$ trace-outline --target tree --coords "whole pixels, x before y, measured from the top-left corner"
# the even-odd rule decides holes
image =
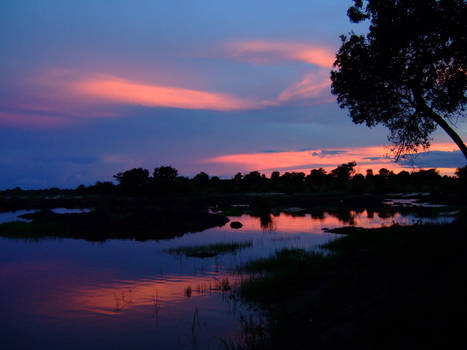
[[[358,124],[365,123],[369,128],[381,123],[390,130],[389,140],[393,143],[396,159],[405,154],[416,152],[421,147],[425,149],[430,146],[431,134],[439,125],[452,138],[467,159],[467,148],[452,126],[459,118],[463,118],[466,104],[467,70],[467,6],[465,0],[354,0],[354,6],[349,8],[348,15],[351,21],[356,23],[369,19],[371,23],[367,36],[351,33],[347,36],[341,36],[342,45],[338,51],[331,76],[332,84],[331,89],[341,108],[348,108],[353,122]]]
[[[192,180],[195,185],[199,187],[204,187],[208,185],[209,181],[209,175],[204,172],[201,172],[194,176],[193,180]]]
[[[120,172],[113,176],[119,183],[120,187],[127,192],[136,192],[141,191],[144,187],[149,181],[149,172],[147,169],[139,168],[134,168],[124,172]]]
[[[161,180],[172,181],[176,178],[178,174],[178,170],[170,166],[160,166],[162,167],[155,168],[153,172],[153,176],[154,180]]]
[[[356,165],[356,164],[355,160],[351,162],[345,163],[332,170],[329,175],[332,178],[337,180],[341,182],[345,182],[349,181],[352,175],[356,173],[354,169]]]

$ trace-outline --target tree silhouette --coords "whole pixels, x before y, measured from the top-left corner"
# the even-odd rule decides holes
[[[354,167],[355,169],[356,163],[357,162],[354,161],[342,164],[330,172],[330,176],[335,179],[339,181],[344,182],[349,181],[351,177],[355,172]]]
[[[170,166],[162,166],[154,169],[153,174],[153,178],[156,180],[163,180],[172,181],[176,178],[178,174],[178,170]]]
[[[430,134],[439,126],[446,131],[467,158],[467,147],[451,125],[465,116],[467,77],[467,8],[465,0],[354,0],[355,5],[349,8],[348,15],[351,21],[356,23],[369,19],[371,23],[368,34],[364,36],[351,33],[349,37],[341,35],[342,43],[333,66],[337,69],[331,72],[332,90],[341,108],[348,108],[354,123],[365,123],[369,128],[381,123],[390,130],[389,140],[395,145],[394,150],[397,159],[407,153],[416,152],[419,147],[426,148],[430,146]]]
[[[120,172],[113,176],[119,183],[121,189],[125,192],[140,192],[149,181],[149,172],[147,169],[139,168],[135,168],[133,169],[122,172]]]
[[[194,176],[193,181],[194,184],[199,187],[204,187],[208,185],[209,181],[209,175],[204,172],[201,172]]]

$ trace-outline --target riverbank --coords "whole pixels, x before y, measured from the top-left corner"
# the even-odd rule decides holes
[[[248,349],[282,349],[286,344],[288,349],[316,348],[321,349],[350,347],[364,349],[376,349],[449,347],[462,339],[467,329],[465,296],[467,281],[465,274],[467,263],[465,256],[466,239],[465,235],[466,219],[464,210],[454,224],[432,225],[397,226],[375,229],[358,229],[326,245],[333,254],[325,255],[296,250],[287,250],[278,253],[273,257],[252,262],[242,267],[253,276],[244,282],[238,292],[241,299],[259,308],[264,312],[267,321],[263,328],[248,327],[260,334],[254,342],[255,334],[248,335]],[[269,334],[264,341],[263,333]]]
[[[62,193],[52,197],[20,193],[0,196],[0,212],[7,213],[14,217],[14,212],[20,210],[33,211],[17,217],[24,222],[0,223],[0,236],[27,238],[37,238],[45,236],[79,238],[95,241],[100,241],[112,238],[127,238],[140,240],[169,238],[178,236],[188,232],[197,232],[210,228],[223,225],[229,221],[228,216],[233,217],[248,214],[260,218],[266,227],[271,221],[271,216],[283,212],[296,216],[310,215],[317,218],[323,217],[327,213],[331,213],[342,220],[344,224],[352,225],[355,214],[366,210],[369,216],[376,212],[382,217],[389,217],[398,211],[403,214],[415,212],[418,217],[437,217],[441,211],[447,212],[453,208],[399,206],[384,202],[385,197],[381,195],[339,193],[327,194],[304,194],[289,195],[278,193],[262,193],[195,195],[182,194],[166,196],[158,196],[94,195],[78,196]],[[65,213],[52,212],[58,208],[81,210],[81,212]]]

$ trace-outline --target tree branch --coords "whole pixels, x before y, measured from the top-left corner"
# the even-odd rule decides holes
[[[414,98],[416,102],[418,107],[432,119],[447,133],[460,149],[466,159],[467,159],[467,147],[461,138],[454,130],[445,119],[438,114],[429,107],[427,105],[423,99],[421,95],[416,88],[412,88]]]

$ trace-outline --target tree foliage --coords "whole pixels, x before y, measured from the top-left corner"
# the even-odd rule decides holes
[[[430,134],[440,125],[456,143],[467,159],[467,148],[450,124],[455,123],[459,117],[465,117],[467,77],[467,9],[466,2],[461,0],[354,0],[354,5],[348,9],[348,16],[352,22],[371,21],[367,36],[353,33],[341,36],[342,44],[337,54],[334,66],[336,70],[331,71],[332,93],[336,95],[340,107],[348,109],[353,122],[358,124],[365,123],[369,128],[381,123],[390,130],[389,140],[393,143],[396,157],[417,151],[419,147],[426,148],[430,146]]]
[[[153,178],[156,180],[169,180],[167,181],[173,180],[177,177],[178,173],[178,170],[170,166],[162,166],[154,169],[153,174]]]

